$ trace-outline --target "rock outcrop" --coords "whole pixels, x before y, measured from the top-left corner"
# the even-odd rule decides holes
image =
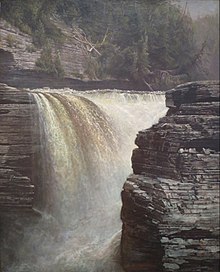
[[[10,86],[10,79],[17,78],[18,70],[22,75],[21,71],[25,75],[27,71],[33,71],[37,73],[36,62],[40,57],[42,49],[36,48],[33,43],[32,37],[29,35],[22,32],[17,28],[11,25],[3,19],[0,19],[0,82],[8,83]],[[71,32],[71,28],[65,25],[65,27],[60,24],[57,27],[62,30],[64,37],[63,44],[59,46],[61,64],[64,71],[65,77],[70,78],[75,78],[78,76],[86,76],[87,65],[88,57],[88,53],[86,47],[81,43],[74,38]],[[54,51],[56,46],[52,44]]]
[[[130,175],[124,185],[122,196],[123,205],[121,215],[123,226],[121,245],[121,250],[123,266],[126,272],[156,272],[160,271],[171,272],[179,271],[184,272],[217,272],[219,268],[219,148],[219,82],[196,82],[179,86],[166,93],[166,104],[169,109],[167,115],[149,129],[139,132],[135,142],[138,148],[133,151],[132,164],[134,174]]]
[[[31,36],[20,31],[18,28],[14,27],[4,20],[0,18],[0,71],[2,75],[5,72],[13,72],[13,70],[31,70],[35,69],[35,65],[36,61],[40,56],[40,50],[34,47]]]
[[[47,73],[36,67],[36,63],[41,56],[42,48],[35,47],[31,36],[21,31],[4,20],[0,18],[0,82],[17,88],[27,88],[32,89],[45,87],[56,88],[70,88],[80,90],[105,89],[140,90],[150,90],[144,85],[138,86],[133,82],[126,80],[117,80],[113,79],[99,80],[94,80],[94,78],[89,75],[91,72],[88,68],[92,58],[91,49],[85,44],[75,37],[74,30],[62,22],[55,20],[53,22],[63,35],[63,43],[58,45],[52,44],[52,54],[55,59],[57,49],[59,53],[60,64],[64,72],[64,76],[60,77],[57,76],[52,73]],[[92,71],[94,70],[90,67]]]
[[[37,129],[38,125],[36,121],[37,115],[37,107],[32,97],[27,92],[23,92],[16,89],[7,87],[6,85],[0,84],[0,215],[18,212],[31,212],[34,199],[36,174],[35,159],[37,154],[39,137],[38,136]]]

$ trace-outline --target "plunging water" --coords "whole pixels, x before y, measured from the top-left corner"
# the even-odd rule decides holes
[[[31,220],[19,219],[14,222],[12,229],[5,241],[5,253],[3,249],[3,269],[10,272],[96,272],[117,272],[121,271],[118,253],[121,226],[120,217],[120,192],[126,178],[132,170],[130,160],[136,133],[141,129],[147,128],[158,121],[159,117],[164,116],[166,111],[163,94],[132,93],[117,91],[102,91],[76,92],[69,90],[54,91],[50,90],[36,90],[33,94],[38,106],[39,114],[41,145],[41,157],[40,176],[41,180],[40,193],[35,206],[41,213],[41,218]],[[7,255],[9,251],[11,255],[11,260]],[[20,234],[15,234],[18,227]]]

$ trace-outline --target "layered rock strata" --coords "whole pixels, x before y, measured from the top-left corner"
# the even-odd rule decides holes
[[[166,93],[166,104],[169,109],[167,115],[149,129],[139,132],[135,142],[138,147],[133,152],[132,158],[133,174],[129,176],[123,187],[122,196],[123,205],[121,215],[123,226],[121,245],[122,260],[125,271],[130,272],[156,272],[160,271],[171,272],[179,271],[184,272],[217,272],[219,268],[219,163],[219,82],[196,82],[179,86]]]
[[[17,73],[26,75],[27,71],[34,71],[39,77],[40,73],[37,73],[36,62],[40,57],[42,49],[35,47],[31,36],[22,32],[17,28],[11,25],[3,19],[0,19],[0,81],[5,83],[11,85],[12,79],[17,80]],[[64,71],[65,77],[70,78],[74,78],[78,76],[86,75],[87,64],[88,54],[86,47],[81,43],[74,38],[70,27],[64,26],[59,24],[57,26],[62,32],[64,36],[64,40],[62,45],[59,45],[59,52],[61,64]],[[57,50],[56,45],[52,44],[53,53]]]
[[[42,88],[46,87],[58,89],[66,88],[70,88],[76,90],[84,90],[105,89],[131,90],[138,90],[142,91],[143,89],[138,87],[127,80],[102,80],[86,81],[75,79],[70,78],[66,78],[60,79],[42,72],[31,70],[14,70],[13,75],[7,74],[3,75],[2,76],[0,72],[0,82],[4,83],[17,88],[26,88],[31,89]]]
[[[34,169],[34,160],[37,153],[38,146],[37,127],[37,121],[35,121],[37,110],[36,105],[32,97],[27,92],[23,92],[6,86],[2,84],[0,86],[0,215],[15,212],[24,212],[31,211],[34,199],[34,193],[35,189],[34,182],[36,169]]]
[[[46,73],[37,69],[36,64],[37,60],[40,58],[42,49],[37,48],[35,47],[31,36],[22,32],[17,28],[11,25],[3,19],[0,19],[0,82],[17,88],[29,88],[31,89],[47,87],[54,88],[70,88],[80,90],[103,89],[123,89],[127,90],[140,89],[132,83],[126,80],[88,80],[87,72],[89,52],[85,45],[75,39],[71,28],[59,22],[54,22],[58,28],[62,31],[64,38],[63,44],[59,46],[59,54],[62,67],[64,71],[64,78],[57,77],[52,74]],[[53,46],[53,51],[55,50],[55,46]],[[84,80],[80,80],[79,78],[84,78]]]

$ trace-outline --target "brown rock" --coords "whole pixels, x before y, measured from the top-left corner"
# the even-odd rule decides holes
[[[32,209],[35,194],[35,188],[34,184],[35,180],[34,165],[35,164],[34,159],[37,153],[39,138],[37,134],[37,126],[34,121],[37,113],[37,108],[31,95],[13,88],[1,84],[0,87],[0,215],[10,213],[31,211]]]

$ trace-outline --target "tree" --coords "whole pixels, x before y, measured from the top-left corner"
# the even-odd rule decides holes
[[[191,17],[187,14],[186,9],[173,4],[173,1],[165,0],[137,0],[133,1],[129,0],[48,0],[13,0],[13,4],[9,5],[9,0],[2,0],[4,13],[3,17],[7,18],[11,22],[21,28],[25,28],[32,33],[35,44],[39,47],[45,47],[48,41],[57,44],[62,44],[63,38],[61,33],[50,18],[55,15],[64,20],[67,24],[83,30],[84,41],[88,41],[91,46],[88,59],[90,64],[90,70],[93,64],[96,71],[95,75],[101,77],[112,77],[128,79],[141,84],[154,82],[153,76],[157,76],[158,71],[164,71],[169,75],[187,74],[192,75],[195,68],[199,63],[199,57],[203,53],[202,46],[198,47],[195,42],[193,24]]]
[[[44,72],[53,74],[59,77],[63,77],[64,76],[64,72],[60,59],[60,54],[58,50],[55,55],[55,56],[53,55],[52,48],[48,45],[46,46],[45,46],[41,52],[40,58],[36,61],[36,66],[39,71],[43,71]]]
[[[199,17],[194,23],[194,30],[195,34],[194,39],[196,43],[197,49],[199,52],[203,47],[203,54],[200,55],[200,63],[199,68],[192,72],[195,79],[219,79],[219,15],[216,13],[214,14],[207,15],[203,17]]]

